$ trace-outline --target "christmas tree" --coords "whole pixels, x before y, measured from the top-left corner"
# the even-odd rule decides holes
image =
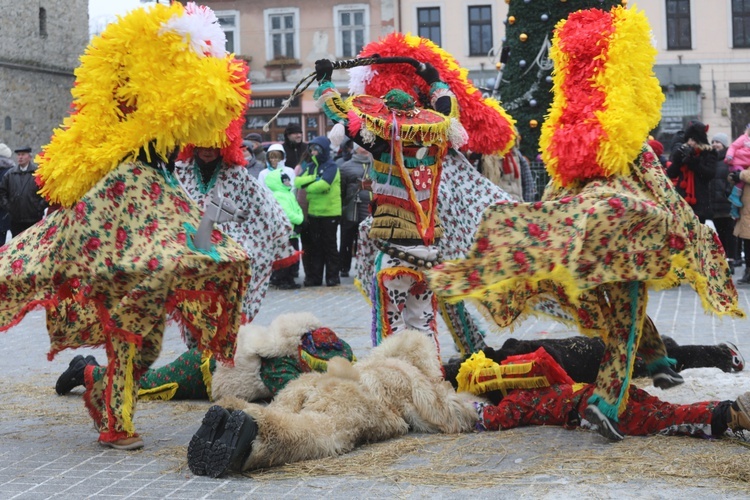
[[[516,126],[522,138],[521,149],[523,155],[533,161],[538,155],[540,128],[551,102],[552,74],[553,67],[548,55],[555,26],[560,20],[567,18],[570,13],[584,9],[597,8],[608,10],[617,5],[626,5],[627,0],[505,0],[509,5],[508,16],[505,21],[506,33],[501,53],[501,60],[498,64],[498,80],[496,84],[496,95],[502,102],[502,107],[510,113],[517,122]]]

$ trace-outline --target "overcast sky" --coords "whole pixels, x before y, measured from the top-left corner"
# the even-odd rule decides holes
[[[124,14],[134,8],[145,4],[138,0],[89,0],[89,28],[90,33],[98,33],[110,22],[116,20],[116,16]]]

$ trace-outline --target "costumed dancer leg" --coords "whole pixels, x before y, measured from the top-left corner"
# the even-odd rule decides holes
[[[467,310],[466,303],[462,301],[454,304],[438,299],[439,308],[444,321],[448,327],[457,349],[462,357],[466,357],[487,347],[484,339],[485,335],[472,315]]]
[[[654,385],[662,389],[666,389],[683,383],[684,379],[674,369],[676,366],[676,360],[667,356],[667,351],[662,338],[650,317],[646,316],[644,321],[642,333],[638,346],[638,355],[641,356],[646,366],[647,373],[653,380]]]
[[[477,430],[502,430],[524,426],[535,425],[549,425],[564,426],[568,428],[575,428],[581,420],[577,410],[580,402],[586,400],[585,396],[593,392],[593,386],[589,385],[585,390],[574,391],[574,386],[566,384],[559,384],[538,389],[520,389],[511,391],[496,405],[485,403],[475,403],[478,413]]]
[[[611,440],[621,441],[624,437],[617,427],[618,417],[626,407],[633,368],[644,320],[646,316],[647,292],[645,285],[641,282],[622,282],[599,286],[598,293],[600,306],[608,322],[608,335],[604,338],[605,350],[600,366],[594,393],[588,400],[589,404],[585,412],[586,418],[598,426],[599,433]]]
[[[84,373],[86,389],[84,396],[84,402],[100,433],[99,441],[104,444],[110,444],[138,436],[134,427],[133,420],[138,392],[138,380],[158,357],[162,341],[162,330],[157,332],[144,336],[139,344],[136,338],[129,336],[122,338],[112,335],[106,345],[108,362],[106,367],[88,366]]]
[[[196,347],[187,351],[168,364],[156,369],[150,369],[140,378],[139,385],[138,398],[145,400],[197,399],[202,400],[211,399],[212,374],[215,368],[215,360],[209,351],[200,352]]]
[[[434,338],[437,345],[437,299],[428,286],[423,273],[417,266],[380,251],[375,260],[375,274],[372,291],[373,319],[372,338],[373,346],[377,346],[388,336],[409,329],[419,330]]]
[[[726,431],[727,427],[726,417],[722,418],[720,407],[728,407],[732,402],[709,401],[683,405],[669,403],[661,400],[632,385],[629,389],[629,400],[625,411],[620,415],[618,424],[621,431],[628,435],[649,435],[658,433],[668,435],[688,435],[700,437],[720,436]]]

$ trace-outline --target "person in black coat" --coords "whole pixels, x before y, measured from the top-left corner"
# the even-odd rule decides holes
[[[734,234],[735,219],[730,215],[732,207],[728,197],[732,189],[732,185],[729,181],[729,167],[724,161],[729,141],[728,135],[722,133],[718,133],[713,136],[711,143],[718,155],[716,165],[715,177],[709,183],[709,200],[712,213],[712,219],[718,236],[723,246],[732,275],[737,264],[737,243]]]
[[[689,203],[702,224],[712,216],[709,198],[709,183],[715,176],[718,155],[708,142],[707,134],[708,126],[698,121],[691,121],[683,134],[678,133],[670,159],[671,163],[667,170],[667,176],[675,182],[675,187],[680,195]]]

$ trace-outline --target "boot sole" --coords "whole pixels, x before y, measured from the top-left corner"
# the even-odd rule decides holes
[[[224,428],[225,424],[228,420],[230,415],[228,411],[217,405],[211,407],[203,418],[201,426],[191,439],[188,448],[188,465],[193,474],[203,476],[208,474],[208,469],[211,465],[213,458],[213,446],[216,438]]]
[[[622,441],[624,436],[610,419],[603,414],[599,408],[593,405],[588,405],[584,412],[585,418],[592,424],[597,425],[598,433],[609,440],[615,442]]]
[[[664,390],[671,388],[684,383],[684,379],[680,376],[677,378],[673,376],[662,373],[658,373],[652,376],[652,382],[654,386]]]

